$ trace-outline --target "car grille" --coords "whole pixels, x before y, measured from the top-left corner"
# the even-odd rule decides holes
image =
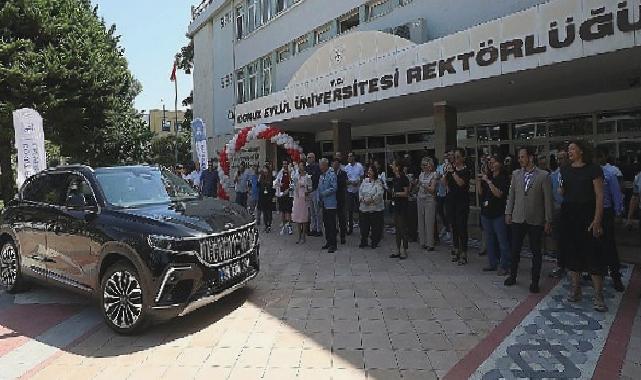
[[[245,255],[247,253],[253,250],[258,242],[258,232],[254,224],[226,232],[219,235],[211,236],[200,240],[200,247],[199,258],[202,263],[208,266],[219,266],[225,264]]]

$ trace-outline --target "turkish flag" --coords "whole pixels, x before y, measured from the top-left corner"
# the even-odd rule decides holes
[[[172,82],[176,80],[176,71],[177,67],[176,62],[174,62],[173,67],[171,74],[170,79]]]

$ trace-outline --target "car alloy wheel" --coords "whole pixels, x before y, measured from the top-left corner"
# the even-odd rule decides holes
[[[139,320],[143,312],[143,294],[141,285],[135,275],[124,269],[120,269],[111,273],[107,279],[103,288],[103,308],[106,318],[115,326],[124,330],[129,330],[134,328]]]
[[[8,243],[2,247],[2,249],[0,252],[0,284],[8,288],[12,288],[16,283],[18,275],[18,271],[17,252],[16,248],[12,244]]]

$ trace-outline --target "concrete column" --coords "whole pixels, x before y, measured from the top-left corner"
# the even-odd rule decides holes
[[[436,157],[441,161],[447,149],[456,147],[457,143],[457,110],[452,106],[447,104],[447,102],[437,102],[433,104],[434,114],[434,125],[435,133],[434,137],[435,141],[435,151]]]
[[[351,139],[351,124],[344,122],[334,121],[332,122],[333,138],[334,148],[335,152],[341,152],[345,158],[350,151],[351,152],[352,148]]]

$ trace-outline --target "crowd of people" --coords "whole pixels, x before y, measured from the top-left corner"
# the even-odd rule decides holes
[[[308,153],[305,162],[293,163],[284,158],[278,171],[268,161],[260,168],[242,163],[232,177],[235,185],[235,202],[250,211],[267,234],[272,231],[274,210],[280,214],[280,224],[277,230],[281,235],[296,235],[296,244],[305,244],[308,236],[325,238],[324,250],[334,253],[358,227],[360,234],[359,248],[377,249],[384,235],[386,211],[391,213],[396,244],[390,258],[402,260],[407,259],[410,242],[416,241],[422,250],[434,252],[436,245],[451,240],[451,261],[462,266],[468,263],[468,230],[470,211],[470,184],[475,186],[480,206],[480,225],[488,264],[481,270],[503,276],[505,286],[515,285],[524,241],[527,236],[532,262],[529,290],[538,294],[543,257],[543,247],[550,238],[556,247],[557,268],[549,275],[559,277],[569,274],[572,287],[567,301],[578,302],[581,298],[581,277],[590,276],[595,290],[594,310],[608,311],[603,294],[604,276],[609,275],[616,290],[623,291],[614,227],[616,217],[624,217],[625,206],[622,194],[620,169],[608,163],[608,150],[599,147],[594,155],[591,147],[578,139],[563,147],[548,166],[529,148],[521,148],[517,153],[516,162],[498,155],[488,155],[480,159],[480,173],[474,178],[474,169],[467,160],[465,149],[451,149],[440,163],[433,157],[423,157],[417,171],[405,160],[394,160],[386,170],[378,161],[360,163],[352,152],[344,159],[339,151],[333,157],[317,159],[315,153]],[[179,174],[201,191],[203,196],[216,197],[219,182],[216,159],[211,159],[203,172],[196,163],[191,171],[178,168]],[[640,174],[634,180],[634,194],[630,202],[627,218],[629,224],[639,206]]]

